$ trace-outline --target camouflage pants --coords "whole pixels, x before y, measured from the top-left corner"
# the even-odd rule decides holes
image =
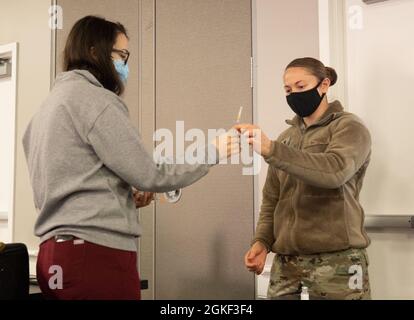
[[[368,271],[368,257],[365,249],[350,249],[338,252],[310,255],[289,256],[277,254],[274,259],[271,272],[271,276],[268,291],[268,298],[273,299],[281,299],[290,297],[295,298],[300,294],[302,286],[308,287],[309,291],[310,299],[359,300],[371,299]]]

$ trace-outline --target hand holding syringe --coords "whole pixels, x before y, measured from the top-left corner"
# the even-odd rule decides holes
[[[240,133],[235,127],[235,126],[240,124],[241,119],[243,110],[243,106],[241,106],[238,113],[235,125],[227,134],[227,138],[230,140],[229,143],[227,151],[227,158],[231,156],[232,157],[237,155],[241,150],[240,137]]]
[[[221,144],[219,137],[212,142],[216,147],[219,153],[219,158],[227,158],[231,156],[240,152],[240,135],[239,131],[234,128],[221,137],[226,138]],[[147,206],[154,200],[161,200],[161,202],[169,202],[173,203],[179,200],[181,196],[181,190],[178,190],[164,194],[164,198],[159,198],[160,195],[156,193],[139,191],[133,187],[133,195],[135,204],[137,208],[141,208]],[[241,120],[243,110],[243,106],[241,106],[238,113],[236,121],[236,125],[239,125]]]
[[[238,131],[240,138],[247,139],[248,144],[252,146],[254,151],[264,157],[270,156],[272,146],[272,142],[267,135],[263,132],[259,126],[252,124],[240,124],[240,116],[243,107],[240,107],[239,115],[236,121],[237,124],[232,129]]]

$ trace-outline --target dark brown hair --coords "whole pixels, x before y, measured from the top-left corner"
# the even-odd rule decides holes
[[[334,68],[326,67],[322,62],[314,58],[306,57],[305,58],[301,58],[293,60],[286,68],[287,71],[290,68],[297,67],[304,68],[310,72],[313,75],[318,78],[319,81],[322,81],[327,78],[331,80],[331,86],[335,85],[338,79],[338,76]]]
[[[75,23],[69,34],[64,51],[64,62],[63,71],[69,71],[77,69],[87,70],[92,73],[103,86],[105,88],[119,95],[123,94],[124,86],[115,68],[111,58],[112,51],[118,35],[123,34],[128,38],[126,28],[121,24],[108,21],[103,18],[95,16],[86,16]]]

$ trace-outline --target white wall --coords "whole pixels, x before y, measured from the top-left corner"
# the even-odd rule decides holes
[[[364,5],[361,0],[320,0],[319,31],[314,20],[319,18],[313,4],[306,0],[289,2],[258,0],[257,5],[256,21],[257,27],[257,80],[256,87],[257,123],[274,138],[286,127],[283,120],[292,115],[285,104],[280,74],[290,57],[309,55],[317,57],[319,48],[322,61],[341,71],[342,81],[346,82],[335,93],[349,103],[344,107],[364,118],[373,135],[373,161],[368,171],[362,194],[362,202],[369,214],[413,214],[413,171],[410,167],[414,154],[414,146],[409,132],[412,121],[414,98],[411,94],[411,86],[414,81],[414,45],[412,40],[414,0],[394,0],[370,6]],[[414,299],[414,276],[412,272],[414,264],[414,233],[410,230],[368,230],[373,244],[368,248],[370,260],[370,273],[373,299]],[[363,10],[363,30],[342,30],[342,18],[348,22],[354,11],[348,12],[351,5],[359,5]],[[265,297],[271,261],[269,257],[265,273],[258,278],[258,295]],[[258,179],[256,214],[261,201],[261,193],[266,173],[264,169]],[[343,14],[333,19],[334,14]]]
[[[346,0],[346,8],[349,16],[346,41],[347,51],[348,94],[349,110],[356,113],[363,118],[370,130],[373,138],[373,152],[372,159],[361,194],[361,201],[367,214],[381,215],[406,214],[414,215],[414,171],[412,167],[414,158],[414,146],[412,128],[414,113],[414,99],[412,87],[414,80],[414,45],[413,41],[414,21],[414,0],[394,0],[367,6],[360,0]],[[383,230],[369,233],[373,243],[368,250],[371,262],[370,268],[373,297],[379,299],[414,299],[414,276],[412,272],[414,265],[414,230],[399,231],[395,230]],[[358,23],[358,10],[361,10],[361,24]]]
[[[287,128],[286,119],[291,119],[294,115],[287,104],[284,91],[283,76],[285,68],[293,59],[306,56],[319,57],[318,0],[255,0],[255,6],[255,60],[256,70],[255,93],[256,117],[255,121],[272,139],[276,139],[279,134]],[[257,295],[261,297],[266,296],[270,269],[273,256],[269,255],[264,275],[257,278]],[[267,171],[267,165],[263,162],[262,168],[257,180],[255,200],[256,206],[255,212],[257,217],[261,203],[262,191]]]
[[[363,4],[361,0],[347,0],[347,7],[351,8],[356,6],[361,8],[363,23],[360,29],[347,28],[348,91],[349,101],[349,109],[363,117],[373,136],[373,160],[368,171],[361,199],[368,214],[414,214],[414,171],[412,167],[414,160],[414,143],[412,139],[412,119],[414,115],[414,97],[412,93],[412,88],[414,81],[414,46],[413,42],[414,20],[414,1],[408,0],[396,0],[368,6]]]
[[[26,243],[30,250],[38,248],[38,239],[34,235],[33,227],[37,216],[33,202],[32,193],[26,162],[21,141],[26,128],[32,117],[48,94],[50,85],[51,30],[49,28],[49,15],[48,10],[52,0],[14,0],[12,1],[1,1],[0,20],[0,45],[15,42],[19,42],[19,64],[17,78],[17,129],[16,144],[15,203],[14,237],[13,241]],[[34,273],[32,258],[31,272]]]

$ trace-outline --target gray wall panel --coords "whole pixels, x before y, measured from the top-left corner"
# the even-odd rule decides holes
[[[240,105],[245,106],[243,121],[252,121],[252,91],[250,87],[251,29],[251,5],[249,0],[156,0],[156,128],[168,128],[175,132],[175,120],[185,120],[185,129],[200,128],[205,132],[210,128],[228,128],[233,125]],[[253,233],[253,176],[242,176],[241,166],[216,166],[208,176],[183,191],[182,200],[176,204],[158,204],[156,211],[156,299],[254,299],[254,277],[245,270],[243,259]]]

